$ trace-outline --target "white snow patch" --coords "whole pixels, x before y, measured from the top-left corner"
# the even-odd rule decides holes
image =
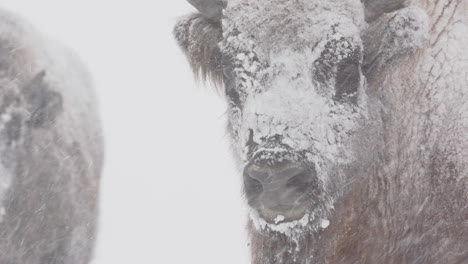
[[[254,225],[257,230],[264,230],[266,229],[286,235],[289,237],[294,237],[296,233],[301,233],[300,230],[308,226],[311,217],[310,214],[306,214],[299,220],[288,222],[278,223],[284,220],[284,216],[278,216],[275,220],[275,224],[269,223],[260,216],[257,211],[252,209],[249,215]],[[298,230],[300,232],[294,232]]]
[[[276,225],[277,224],[280,222],[284,221],[285,217],[282,215],[278,215],[274,221]]]
[[[2,222],[5,214],[5,209],[3,206],[3,202],[5,198],[6,193],[10,186],[11,185],[12,175],[11,171],[4,167],[0,160],[0,222]]]
[[[330,223],[330,221],[326,219],[321,219],[321,223],[320,224],[321,228],[325,229],[329,227]]]
[[[6,113],[5,113],[3,114],[2,114],[0,118],[2,122],[6,123],[10,121],[12,117],[10,114]]]
[[[6,213],[5,208],[4,207],[0,207],[0,223],[3,222],[3,219]]]

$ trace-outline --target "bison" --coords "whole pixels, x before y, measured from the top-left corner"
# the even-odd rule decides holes
[[[252,264],[270,264],[383,263],[387,264],[468,263],[468,51],[468,2],[464,0],[246,0],[188,0],[199,12],[180,18],[174,29],[175,38],[185,54],[197,78],[210,81],[222,89],[228,104],[228,127],[235,159],[243,179],[245,197],[251,210],[248,226]]]
[[[94,241],[96,225],[98,189],[103,157],[103,147],[100,126],[91,78],[86,69],[74,53],[42,35],[30,24],[17,16],[6,11],[0,11],[0,264],[86,264],[90,262]]]

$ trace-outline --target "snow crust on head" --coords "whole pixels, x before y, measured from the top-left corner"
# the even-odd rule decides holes
[[[313,151],[315,156],[313,162],[319,163],[326,159],[344,162],[350,157],[342,150],[343,144],[351,133],[358,126],[356,122],[363,113],[360,108],[347,104],[343,104],[333,100],[334,89],[316,81],[311,70],[316,67],[312,64],[317,61],[330,41],[345,38],[350,41],[327,52],[336,53],[337,60],[350,56],[352,51],[351,47],[362,45],[357,28],[348,31],[344,28],[337,28],[332,32],[328,32],[324,39],[319,40],[314,49],[305,49],[298,51],[291,47],[287,47],[261,58],[258,53],[264,53],[263,47],[257,45],[261,40],[255,36],[249,36],[244,32],[238,32],[237,20],[224,20],[223,24],[224,39],[221,43],[220,47],[225,56],[231,58],[233,66],[232,73],[236,83],[235,88],[230,89],[237,89],[244,109],[232,108],[230,114],[230,123],[235,136],[234,140],[239,147],[244,145],[251,139],[250,131],[254,132],[252,140],[260,145],[265,138],[275,135],[283,135],[283,143],[296,150],[308,150]],[[241,147],[238,150],[244,163],[248,160],[248,149]],[[330,80],[329,86],[334,86],[334,80]],[[330,29],[329,25],[324,28]]]
[[[294,149],[301,150],[310,149],[311,139],[316,141],[315,154],[323,154],[329,158],[336,158],[341,152],[337,147],[356,125],[355,119],[360,115],[356,109],[332,101],[334,80],[326,85],[316,81],[311,70],[316,67],[312,64],[318,60],[331,41],[348,40],[330,50],[330,63],[334,60],[341,60],[353,53],[353,48],[362,45],[359,27],[363,27],[364,17],[359,1],[286,1],[282,0],[266,1],[246,1],[236,0],[230,1],[223,20],[223,40],[220,44],[221,52],[231,60],[233,75],[244,109],[232,109],[230,115],[231,126],[235,131],[235,141],[239,141],[243,144],[250,139],[250,129],[255,128],[253,140],[258,143],[272,135],[284,135],[285,143]],[[244,160],[248,158],[245,149],[239,149]]]
[[[259,0],[255,1],[239,0],[233,0],[228,2],[228,6],[224,13],[225,17],[236,22],[237,27],[243,32],[248,35],[253,36],[257,39],[257,44],[263,52],[273,52],[285,47],[295,50],[299,49],[315,40],[321,39],[328,33],[323,30],[327,30],[326,25],[337,23],[341,23],[349,25],[348,30],[354,31],[356,26],[360,31],[366,27],[362,5],[359,0],[300,0],[296,1],[282,0]]]
[[[271,147],[264,144],[268,139],[280,135],[282,145],[293,152],[289,157],[286,150],[276,148],[268,149],[268,153],[280,153],[285,158],[313,164],[317,173],[319,188],[325,190],[323,195],[312,210],[302,220],[285,223],[278,219],[278,224],[269,224],[256,213],[250,214],[257,227],[291,235],[296,231],[308,227],[318,228],[328,225],[319,221],[328,216],[333,206],[334,195],[326,194],[332,181],[341,176],[340,172],[335,171],[331,174],[331,168],[350,163],[353,156],[351,148],[347,147],[349,139],[360,126],[360,122],[366,117],[366,98],[364,90],[364,78],[361,79],[357,104],[334,100],[338,64],[344,60],[353,56],[361,57],[355,53],[363,50],[360,32],[365,26],[363,10],[359,0],[307,1],[264,0],[254,1],[234,0],[229,2],[222,21],[223,39],[219,46],[226,62],[225,74],[234,84],[227,87],[227,94],[234,88],[238,96],[238,105],[230,104],[229,123],[233,138],[233,147],[242,165],[247,164],[253,155],[248,142],[258,144],[257,153]],[[325,70],[326,79],[316,77]]]

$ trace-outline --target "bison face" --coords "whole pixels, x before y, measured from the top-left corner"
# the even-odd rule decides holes
[[[268,224],[316,222],[327,217],[340,190],[337,186],[346,176],[346,169],[353,160],[353,136],[366,119],[365,79],[361,70],[363,48],[360,33],[363,22],[363,15],[357,11],[359,7],[340,10],[334,1],[322,3],[323,7],[313,4],[277,0],[274,10],[261,4],[271,1],[231,1],[220,22],[193,16],[180,21],[175,31],[176,37],[187,55],[195,71],[222,80],[229,105],[229,116],[228,129],[232,138],[232,145],[243,175],[246,198],[255,215]],[[304,11],[304,5],[311,8]]]

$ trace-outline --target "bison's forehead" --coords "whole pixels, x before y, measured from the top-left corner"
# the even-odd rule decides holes
[[[285,0],[259,0],[255,1],[239,0],[230,0],[227,8],[225,11],[225,19],[223,22],[224,32],[228,33],[233,31],[229,27],[235,27],[235,31],[239,32],[254,40],[257,47],[257,51],[258,55],[275,53],[279,50],[289,49],[296,50],[302,50],[308,47],[315,45],[327,37],[334,37],[333,34],[346,35],[354,35],[359,38],[359,33],[365,25],[364,18],[363,9],[359,0],[299,0],[295,1]]]

